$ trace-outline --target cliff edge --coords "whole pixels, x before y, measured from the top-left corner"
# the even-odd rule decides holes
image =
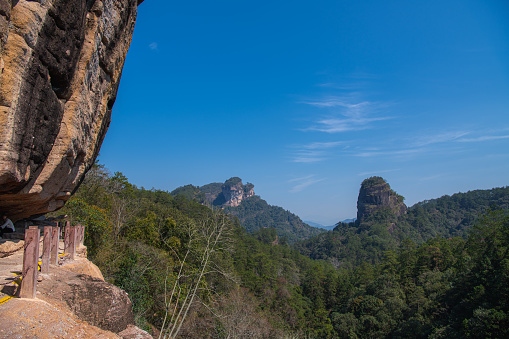
[[[134,338],[147,339],[152,338],[148,333],[134,326],[134,316],[131,302],[126,292],[116,286],[104,281],[102,274],[98,268],[86,258],[86,248],[81,247],[76,260],[71,260],[65,256],[60,259],[59,265],[50,265],[50,270],[48,274],[39,274],[39,281],[37,285],[36,299],[28,299],[12,298],[17,288],[17,281],[11,272],[18,273],[22,266],[23,251],[17,251],[8,257],[0,258],[0,270],[2,281],[0,293],[0,337],[25,338]],[[18,246],[19,244],[8,244],[12,241],[1,241],[0,250]]]
[[[78,187],[86,172],[94,162],[108,128],[126,55],[132,38],[139,0],[47,0],[43,1],[13,0],[0,0],[0,211],[15,220],[55,210],[63,206],[65,202]]]
[[[205,194],[205,201],[213,206],[230,207],[235,207],[240,205],[242,201],[250,197],[254,196],[254,185],[250,183],[244,185],[242,181],[239,177],[232,177],[224,182],[223,184],[217,183],[213,183],[199,187],[199,190]]]

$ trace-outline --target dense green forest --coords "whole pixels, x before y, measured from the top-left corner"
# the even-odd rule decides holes
[[[300,240],[306,239],[324,232],[322,229],[314,228],[306,224],[296,215],[280,207],[270,205],[258,196],[254,196],[244,200],[238,207],[224,207],[225,212],[238,217],[243,227],[250,233],[267,227],[274,228],[283,242],[293,243]]]
[[[373,212],[366,220],[347,223],[338,223],[334,230],[301,242],[297,246],[301,253],[314,259],[321,259],[329,261],[336,267],[345,266],[352,268],[365,262],[373,263],[380,263],[386,251],[397,249],[404,240],[411,240],[418,244],[439,237],[448,238],[459,237],[466,238],[480,217],[488,210],[492,208],[504,210],[509,210],[509,186],[487,190],[478,190],[446,196],[418,203],[408,209],[406,214],[396,216],[390,208],[383,207]],[[401,202],[403,197],[392,191]],[[369,179],[363,182],[370,184]]]
[[[165,191],[137,188],[121,173],[110,174],[103,166],[96,165],[64,208],[75,223],[87,224],[86,244],[91,258],[101,269],[106,279],[126,290],[133,302],[137,324],[158,336],[161,330],[172,337],[195,338],[501,338],[509,337],[509,215],[506,205],[474,207],[481,213],[472,212],[470,225],[458,223],[469,230],[452,237],[437,222],[435,209],[462,221],[470,216],[460,210],[447,212],[432,201],[423,203],[419,213],[427,230],[423,235],[408,221],[415,217],[412,207],[404,217],[409,219],[401,227],[390,211],[381,209],[363,224],[339,224],[334,231],[327,232],[307,242],[291,245],[279,238],[274,228],[262,228],[251,234],[241,227],[239,219],[220,210],[214,210],[182,195],[173,196]],[[505,193],[497,190],[501,200],[508,199]],[[332,248],[330,244],[340,244],[339,248]]]

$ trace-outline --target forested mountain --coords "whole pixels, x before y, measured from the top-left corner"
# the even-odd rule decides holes
[[[100,267],[106,279],[126,290],[133,302],[137,324],[159,338],[160,331],[176,338],[503,338],[509,337],[509,213],[507,208],[495,208],[478,217],[466,238],[433,237],[420,244],[411,240],[414,229],[400,226],[397,220],[411,216],[412,208],[397,218],[394,211],[402,211],[401,199],[389,189],[388,199],[364,199],[372,212],[362,222],[338,225],[335,230],[313,239],[333,239],[340,244],[343,263],[324,256],[325,260],[315,260],[303,255],[294,246],[278,241],[276,228],[262,228],[250,234],[222,210],[214,210],[182,195],[173,196],[165,191],[140,189],[131,184],[121,173],[109,174],[102,166],[94,166],[77,192],[63,209],[74,221],[87,225],[85,242],[91,259]],[[323,240],[321,251],[336,254]]]
[[[257,231],[263,228],[274,228],[280,238],[279,241],[292,243],[315,236],[323,232],[321,229],[312,227],[305,223],[296,215],[280,207],[270,205],[264,200],[259,197],[254,195],[254,185],[250,183],[243,185],[242,180],[237,177],[232,177],[222,184],[218,183],[213,183],[199,187],[191,185],[180,187],[171,192],[171,196],[181,196],[212,207],[219,207],[229,214],[238,218],[242,226],[250,233]]]
[[[322,233],[324,230],[307,225],[296,215],[280,207],[270,205],[258,196],[254,196],[242,201],[240,205],[236,207],[227,207],[223,210],[228,213],[239,218],[241,224],[248,232],[252,233],[263,228],[274,228],[281,241],[286,241],[290,243],[301,240],[307,239]]]
[[[509,206],[509,187],[495,188],[488,190],[477,190],[465,193],[460,193],[418,203],[408,209],[403,202],[404,198],[393,191],[383,178],[373,176],[362,183],[358,199],[358,217],[355,222],[347,223],[339,222],[333,230],[302,242],[296,245],[302,253],[314,259],[321,259],[328,260],[337,267],[344,265],[351,267],[361,264],[362,262],[379,263],[383,257],[385,251],[397,249],[404,240],[410,240],[419,244],[438,236],[448,238],[459,236],[465,239],[476,221],[490,208],[507,210]]]
[[[420,240],[426,240],[437,236],[448,237],[460,236],[465,238],[479,217],[487,210],[492,208],[509,209],[509,186],[497,188],[485,190],[476,190],[463,193],[456,193],[451,196],[446,195],[436,199],[427,200],[416,204],[409,209],[406,221],[416,229],[420,237]]]

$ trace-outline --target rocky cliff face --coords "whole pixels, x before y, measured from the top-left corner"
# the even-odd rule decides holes
[[[357,221],[360,222],[364,221],[377,210],[384,207],[388,207],[396,217],[406,213],[407,207],[403,202],[403,197],[399,195],[391,189],[389,184],[381,177],[372,177],[363,181],[359,193],[357,205]]]
[[[222,183],[213,183],[199,187],[199,190],[205,194],[205,201],[213,206],[230,207],[234,207],[239,206],[242,201],[250,197],[254,196],[254,185],[250,183],[244,185],[239,177],[233,177]]]
[[[226,181],[221,187],[223,196],[225,201],[223,205],[233,207],[239,206],[242,201],[254,195],[254,185],[250,184],[244,185],[239,177],[233,177]]]
[[[134,28],[139,0],[0,0],[0,211],[15,219],[52,211],[61,207],[80,183],[86,171],[94,162],[110,122],[111,111],[114,104],[123,66]]]

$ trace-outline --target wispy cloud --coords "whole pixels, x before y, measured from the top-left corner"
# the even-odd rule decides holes
[[[158,50],[158,44],[155,42],[153,42],[149,44],[149,48],[152,50]]]
[[[459,142],[479,142],[496,140],[509,139],[509,135],[502,135],[496,136],[491,135],[487,136],[483,136],[474,138],[463,138],[456,140]]]
[[[320,107],[340,107],[348,109],[347,115],[352,115],[352,113],[357,113],[366,108],[373,105],[373,103],[366,101],[353,104],[348,102],[343,98],[333,96],[331,97],[327,97],[323,99],[319,100],[307,100],[301,102],[310,105]]]
[[[409,138],[405,140],[400,140],[398,143],[402,145],[402,147],[395,146],[395,147],[383,149],[371,148],[367,148],[354,154],[356,157],[377,157],[381,156],[388,157],[400,157],[411,156],[420,153],[455,152],[463,150],[457,147],[457,142],[476,141],[480,141],[481,138],[471,139],[462,138],[472,132],[466,131],[452,131],[450,132],[446,132],[423,135],[417,137]]]
[[[325,152],[321,150],[303,150],[296,152],[294,155],[293,162],[302,163],[308,163],[319,162],[327,159],[326,155],[325,157]]]
[[[392,117],[384,116],[375,116],[383,105],[374,102],[366,101],[360,101],[356,102],[350,98],[332,96],[317,100],[307,100],[300,102],[305,104],[334,111],[328,117],[318,120],[315,124],[303,130],[306,131],[317,131],[329,133],[337,133],[372,128],[372,123],[385,120],[392,119]]]
[[[423,149],[421,148],[414,148],[410,149],[397,150],[379,151],[365,151],[355,154],[355,156],[360,157],[364,157],[385,156],[403,156],[415,154],[423,151]]]
[[[315,178],[315,175],[308,175],[308,176],[292,179],[287,182],[294,183],[294,184],[293,188],[288,192],[295,193],[299,192],[308,187],[316,183],[326,180],[322,178],[322,179]]]
[[[328,150],[343,144],[345,143],[342,141],[336,141],[334,142],[316,142],[305,145],[297,146],[298,150],[293,155],[293,162],[304,163],[308,163],[319,162],[328,159],[328,152],[325,150]]]
[[[335,147],[345,143],[342,141],[336,141],[334,142],[316,142],[306,145],[305,145],[301,147],[305,149],[311,149],[309,150],[316,149],[327,149]]]
[[[446,142],[457,141],[466,135],[471,133],[467,131],[453,131],[451,132],[445,132],[441,133],[422,136],[414,139],[413,145],[417,147],[421,147],[426,146],[433,144],[442,143]]]
[[[373,118],[362,117],[358,118],[348,118],[344,119],[340,118],[334,118],[319,120],[315,126],[311,126],[306,130],[311,130],[329,133],[337,133],[349,131],[362,130],[372,128],[371,123],[378,121],[381,121],[391,119],[390,117],[377,117]]]

